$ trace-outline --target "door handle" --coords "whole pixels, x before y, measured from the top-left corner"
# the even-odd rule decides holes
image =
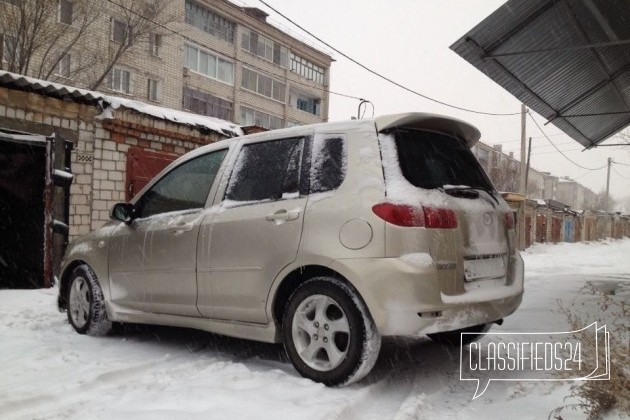
[[[274,213],[266,215],[265,218],[268,221],[272,221],[278,223],[280,223],[285,221],[289,221],[298,220],[300,211],[296,210],[288,211],[283,209]]]
[[[173,236],[178,236],[185,232],[189,231],[193,229],[193,223],[178,223],[174,228],[172,231]]]

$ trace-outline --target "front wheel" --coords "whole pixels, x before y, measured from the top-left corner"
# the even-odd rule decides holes
[[[87,265],[80,265],[73,270],[69,282],[67,301],[67,313],[69,322],[78,333],[94,336],[101,336],[107,334],[111,329],[111,325],[106,312],[103,293],[95,274]]]
[[[284,345],[289,358],[299,373],[303,376],[329,386],[346,385],[359,380],[369,373],[373,367],[380,351],[381,339],[367,310],[355,292],[347,285],[338,279],[327,277],[319,277],[306,281],[290,297],[283,316],[282,331]]]

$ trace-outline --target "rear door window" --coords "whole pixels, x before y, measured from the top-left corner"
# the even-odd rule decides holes
[[[457,186],[465,186],[487,190],[494,189],[485,173],[472,153],[463,141],[443,134],[416,130],[399,130],[392,132],[395,140],[399,164],[403,175],[412,185],[425,189],[437,189],[446,185]]]
[[[292,138],[286,139],[249,144],[244,145],[239,154],[227,188],[225,198],[230,201],[247,202],[266,201],[298,197],[300,181],[302,156],[304,145],[304,138]]]

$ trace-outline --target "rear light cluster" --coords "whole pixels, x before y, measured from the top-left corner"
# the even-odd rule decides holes
[[[372,209],[376,215],[387,222],[398,226],[407,227],[418,227],[448,229],[457,228],[458,224],[457,217],[454,211],[448,209],[423,206],[415,206],[386,203],[382,203],[373,206]]]
[[[504,220],[505,226],[507,229],[511,229],[515,228],[515,218],[513,213],[511,212],[506,212],[504,216]]]

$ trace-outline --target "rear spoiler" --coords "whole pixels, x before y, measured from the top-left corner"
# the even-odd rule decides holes
[[[481,136],[480,131],[472,125],[461,120],[440,115],[425,113],[407,113],[403,114],[388,115],[375,118],[376,131],[380,133],[389,131],[396,128],[413,128],[437,132],[461,139],[465,141],[468,148],[470,148],[477,143]]]

